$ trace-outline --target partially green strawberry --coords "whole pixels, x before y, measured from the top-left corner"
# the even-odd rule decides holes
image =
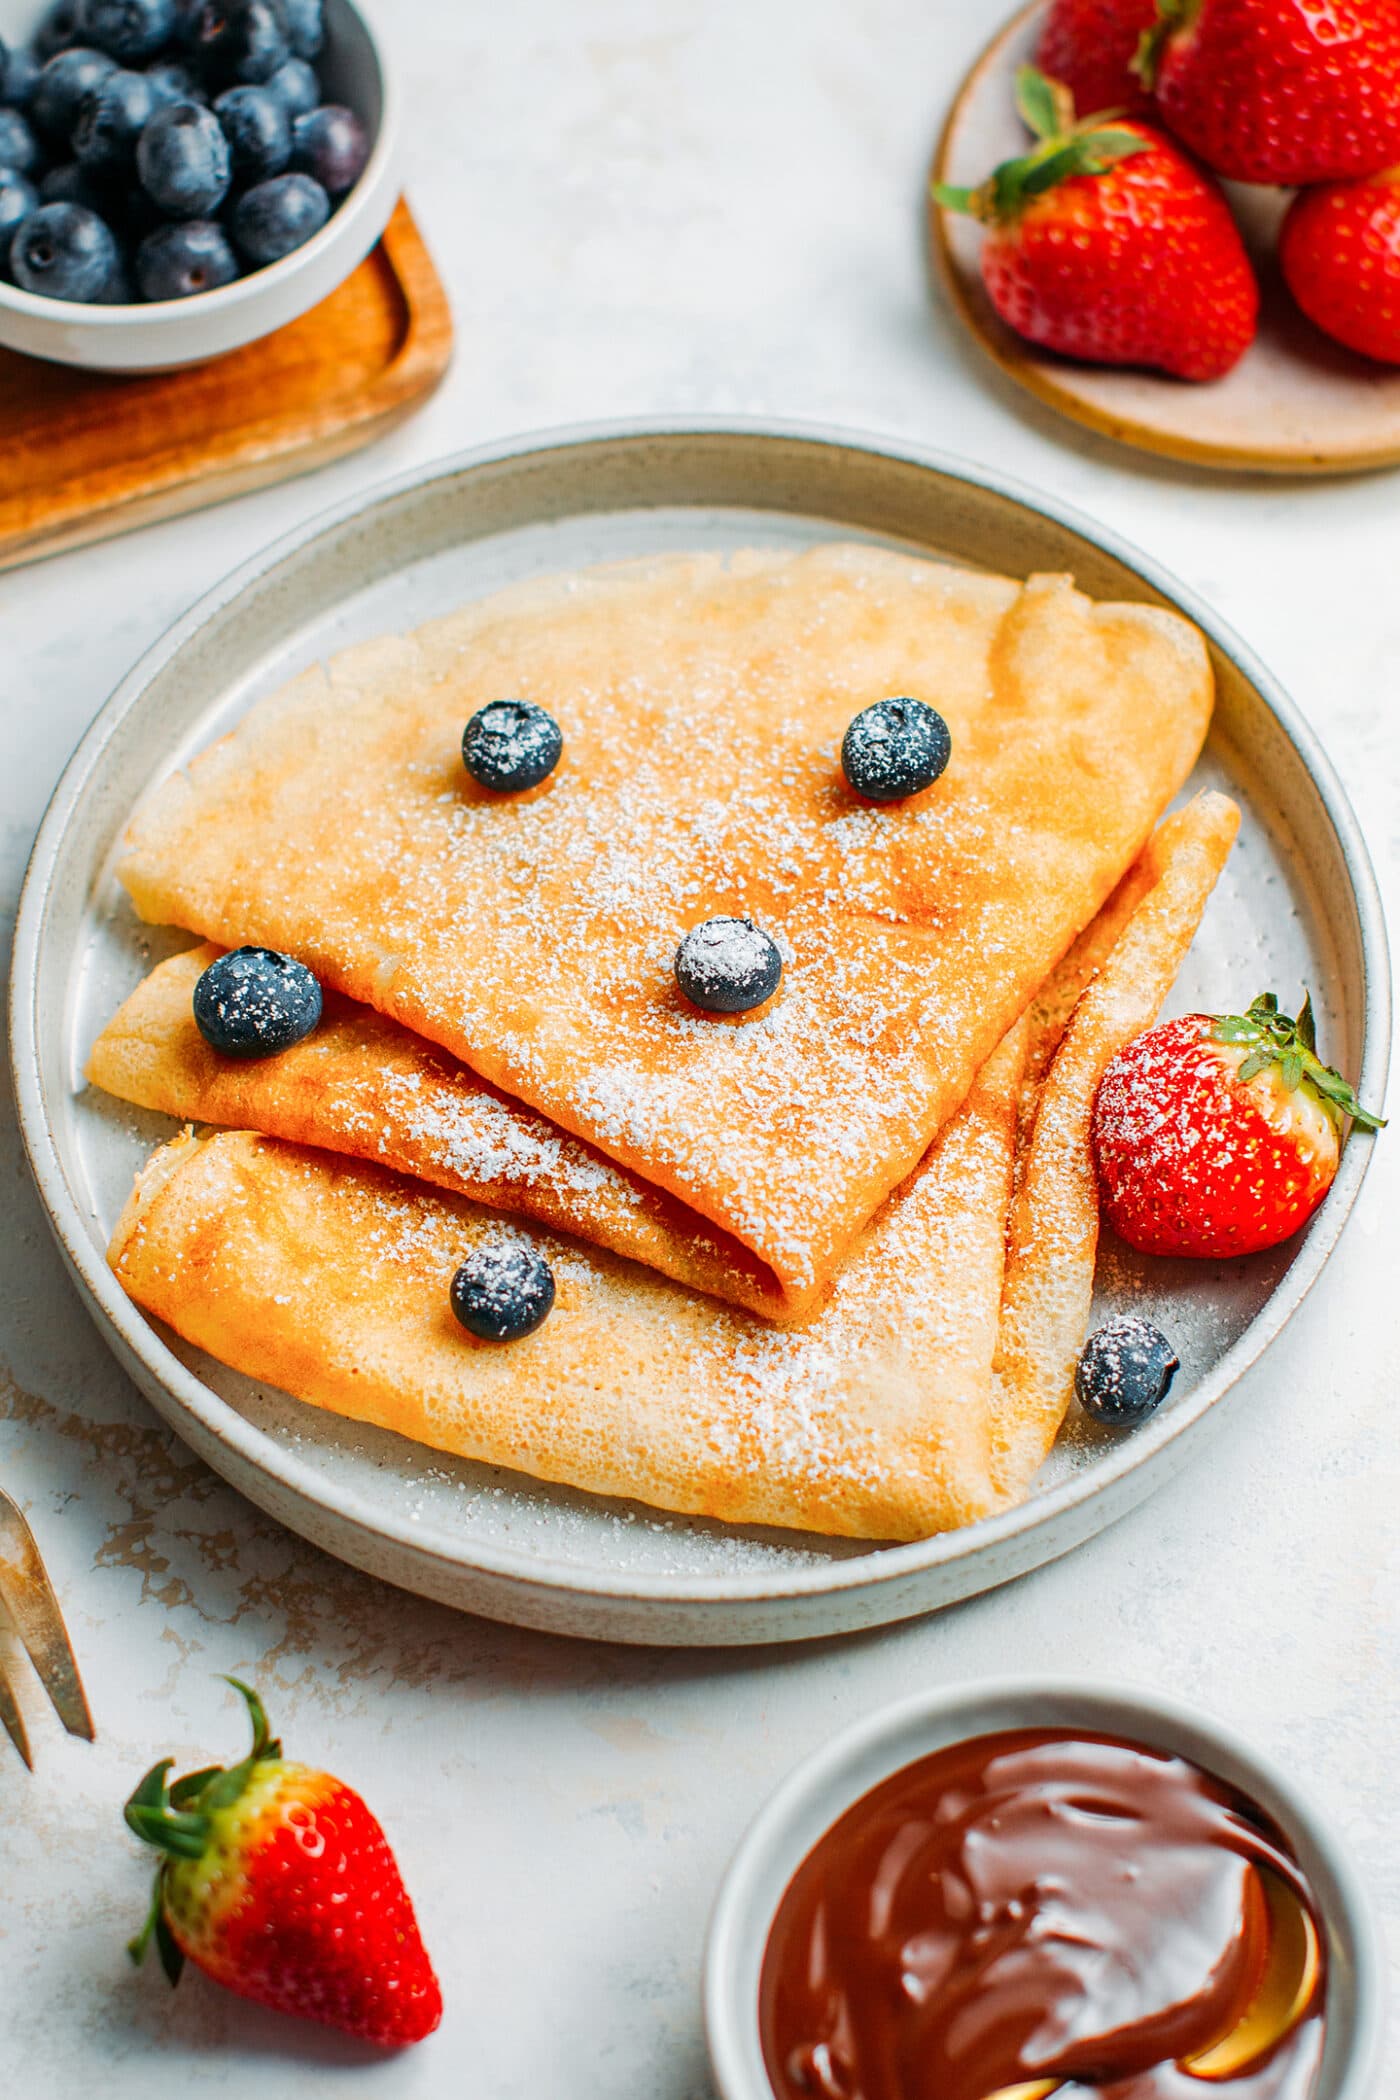
[[[1158,23],[1144,37],[1136,68],[1169,129],[1220,175],[1240,181],[1290,187],[1372,174],[1400,158],[1400,0],[1158,0]]]
[[[1310,1000],[1295,1019],[1280,1011],[1275,996],[1265,993],[1242,1015],[1191,1015],[1159,1025],[1136,1038],[1110,1063],[1099,1085],[1092,1116],[1092,1143],[1104,1213],[1121,1239],[1150,1254],[1226,1259],[1275,1246],[1300,1229],[1318,1208],[1337,1173],[1344,1118],[1372,1131],[1383,1127],[1343,1078],[1319,1060]]]
[[[126,1803],[125,1818],[134,1834],[161,1852],[151,1910],[128,1951],[139,1964],[154,1937],[169,1982],[177,1983],[186,1959],[240,1996],[344,2030],[360,2039],[391,2047],[419,2041],[438,2025],[442,2011],[441,1992],[421,1940],[410,1900],[380,1825],[357,1794],[322,1771],[283,1760],[256,1691],[229,1678],[246,1703],[253,1730],[252,1750],[237,1766],[204,1768],[169,1785],[170,1758],[153,1767]]]
[[[1061,354],[1091,362],[1152,367],[1192,381],[1214,380],[1233,368],[1255,337],[1259,290],[1237,229],[1219,188],[1159,132],[1136,120],[1077,122],[1069,93],[1030,66],[1018,74],[1018,107],[1039,142],[1028,154],[1002,164],[976,189],[936,184],[932,194],[943,207],[973,215],[988,229],[980,260],[983,281],[997,314],[1020,336]]]

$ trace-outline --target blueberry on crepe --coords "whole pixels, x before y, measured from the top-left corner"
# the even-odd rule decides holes
[[[193,995],[194,1018],[203,1038],[217,1052],[235,1058],[263,1058],[284,1051],[311,1033],[322,1016],[322,993],[315,975],[293,957],[258,947],[243,947],[220,956],[201,975]]]

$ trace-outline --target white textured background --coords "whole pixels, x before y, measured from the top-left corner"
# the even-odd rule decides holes
[[[708,2090],[696,2005],[705,1912],[733,1841],[778,1776],[836,1727],[903,1691],[967,1675],[1051,1666],[1156,1682],[1211,1706],[1303,1774],[1354,1843],[1400,1947],[1400,1679],[1395,1244],[1400,1132],[1382,1145],[1361,1206],[1324,1282],[1255,1379],[1252,1400],[1178,1484],[1074,1558],[924,1624],[831,1646],[723,1655],[586,1648],[456,1618],[350,1574],[264,1520],[184,1454],[117,1372],[79,1308],[51,1248],[7,1117],[0,1476],[25,1502],[67,1607],[101,1733],[93,1749],[70,1743],[33,1701],[38,1775],[0,1754],[0,2090],[31,2100],[267,2091],[494,2100],[699,2100]],[[691,410],[818,418],[906,435],[1000,466],[1085,508],[1169,564],[1243,630],[1316,721],[1355,799],[1396,912],[1400,722],[1400,509],[1393,475],[1331,485],[1266,484],[1160,468],[1063,427],[996,382],[929,299],[921,246],[921,175],[945,101],[998,10],[954,0],[395,0],[390,27],[406,75],[411,196],[455,301],[460,354],[444,391],[399,435],[320,476],[0,579],[0,792],[7,915],[42,806],[71,746],[118,677],[193,597],[273,536],[361,486],[465,444],[570,419]],[[361,1786],[390,1829],[444,1980],[448,2019],[431,2044],[387,2063],[245,2007],[192,1977],[173,2000],[156,1973],[131,1976],[120,1948],[145,1904],[147,1870],[120,1828],[120,1801],[157,1753],[199,1762],[242,1745],[222,1670],[256,1677],[293,1749]]]

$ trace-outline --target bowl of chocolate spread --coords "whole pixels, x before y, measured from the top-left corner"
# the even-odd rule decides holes
[[[812,1757],[778,1791],[745,1837],[724,1881],[711,1924],[703,1990],[712,2063],[723,2100],[1112,2100],[1376,2100],[1384,1972],[1366,1896],[1344,1851],[1294,1782],[1217,1722],[1151,1692],[1060,1681],[987,1682],[930,1693],[869,1718]]]

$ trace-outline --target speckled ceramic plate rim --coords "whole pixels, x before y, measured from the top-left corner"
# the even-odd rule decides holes
[[[1191,618],[1258,693],[1305,764],[1335,834],[1350,880],[1364,970],[1362,1095],[1382,1099],[1391,1040],[1389,963],[1381,901],[1366,846],[1342,786],[1310,727],[1267,670],[1211,608],[1161,566],[1075,510],[999,474],[938,452],[847,429],[756,420],[689,417],[640,423],[616,422],[543,431],[465,452],[411,471],[314,518],[235,570],[196,603],[134,667],[93,722],[61,777],[37,835],[20,900],[10,982],[11,1059],[20,1127],[31,1170],[61,1252],[119,1357],[134,1359],[172,1402],[232,1457],[335,1522],[348,1523],[421,1563],[586,1599],[676,1606],[767,1604],[879,1591],[976,1555],[985,1568],[956,1594],[994,1586],[1067,1549],[1085,1535],[1070,1525],[1063,1544],[1038,1549],[1031,1539],[1100,1498],[1111,1521],[1148,1492],[1135,1480],[1199,1424],[1273,1341],[1320,1274],[1350,1214],[1369,1164],[1373,1139],[1354,1131],[1332,1191],[1279,1285],[1254,1320],[1188,1398],[1138,1431],[1118,1452],[1028,1503],[965,1530],[814,1568],[719,1576],[609,1571],[506,1547],[481,1548],[440,1526],[397,1519],[354,1492],[329,1495],[316,1466],[259,1431],[185,1366],[120,1290],[72,1194],[44,1105],[37,989],[47,904],[74,813],[102,771],[107,745],[150,683],[208,623],[249,588],[274,576],[290,557],[352,525],[363,532],[375,511],[475,469],[535,468],[546,456],[571,449],[739,441],[821,448],[927,471],[1023,508],[1098,548]],[[906,1601],[892,1617],[933,1607]]]
[[[1387,1992],[1382,1946],[1369,1898],[1350,1854],[1319,1809],[1289,1773],[1227,1725],[1198,1708],[1142,1685],[1057,1676],[977,1679],[920,1693],[862,1719],[810,1754],[780,1783],[746,1831],[724,1875],[707,1930],[702,1996],[710,2059],[723,2100],[773,2100],[758,2037],[758,1972],[774,1912],[793,1872],[836,1818],[890,1774],[947,1745],[1004,1729],[1065,1727],[1126,1737],[1183,1756],[1242,1790],[1280,1826],[1312,1883],[1323,1921],[1330,1965],[1329,2021],[1315,2100],[1371,2100],[1379,2061]]]

